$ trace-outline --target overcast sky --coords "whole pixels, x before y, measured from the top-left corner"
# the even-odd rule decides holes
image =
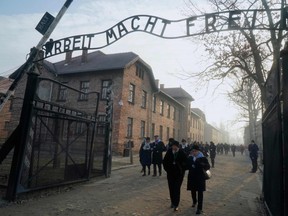
[[[178,87],[180,86],[190,93],[195,99],[191,106],[201,108],[206,114],[208,122],[219,125],[222,121],[231,131],[231,136],[236,137],[242,136],[239,129],[243,124],[237,123],[238,110],[227,99],[225,95],[227,86],[222,86],[215,92],[216,82],[212,82],[207,93],[206,88],[192,79],[188,80],[184,80],[178,78],[180,73],[192,71],[193,72],[201,71],[207,64],[210,60],[207,56],[203,49],[203,45],[195,38],[171,40],[160,39],[154,36],[143,33],[135,33],[127,36],[106,48],[102,49],[103,53],[134,52],[152,67],[155,77],[167,87]],[[183,0],[81,0],[74,0],[67,12],[51,36],[54,40],[78,34],[94,33],[105,30],[109,28],[125,18],[133,15],[142,14],[154,15],[173,20],[187,17],[187,8]],[[36,25],[46,11],[55,16],[66,0],[1,0],[0,7],[0,40],[1,44],[0,55],[0,76],[6,75],[12,72],[23,63],[31,47],[35,46],[42,36],[35,29]],[[211,11],[205,4],[205,0],[191,0],[199,4],[208,11]],[[46,60],[53,62],[64,59],[63,54]],[[72,55],[77,55],[81,53],[75,53]]]

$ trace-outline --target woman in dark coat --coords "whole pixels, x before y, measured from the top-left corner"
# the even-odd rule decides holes
[[[173,141],[171,148],[168,150],[164,158],[163,163],[164,168],[167,173],[167,177],[168,183],[171,202],[171,208],[174,208],[174,211],[178,211],[178,208],[180,200],[180,192],[187,165],[187,157],[185,153],[182,149],[179,148],[179,142],[177,141]]]
[[[210,154],[211,164],[212,164],[212,168],[214,168],[216,155],[216,146],[215,145],[211,140],[209,150]]]
[[[140,160],[143,170],[143,175],[141,176],[146,176],[146,166],[148,169],[148,175],[150,175],[150,170],[151,162],[152,158],[151,160],[152,149],[150,143],[150,139],[148,136],[142,144],[140,148],[140,150],[139,154]]]
[[[188,166],[189,172],[188,177],[187,190],[190,190],[191,192],[193,204],[192,207],[195,207],[198,202],[198,204],[196,214],[202,214],[203,202],[203,193],[206,189],[206,183],[205,172],[210,169],[210,165],[207,159],[200,150],[199,146],[195,145],[192,148],[192,149],[191,153],[188,158]],[[198,192],[198,196],[197,198],[197,194]]]

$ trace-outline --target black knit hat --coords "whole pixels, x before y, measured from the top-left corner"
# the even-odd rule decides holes
[[[172,146],[176,146],[179,147],[179,145],[180,145],[178,141],[174,140],[172,143]]]
[[[200,149],[198,145],[193,145],[192,148],[192,150],[198,150],[199,152]]]

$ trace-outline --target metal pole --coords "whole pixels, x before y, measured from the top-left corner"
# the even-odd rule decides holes
[[[283,49],[281,53],[282,61],[282,96],[281,100],[282,102],[282,149],[283,171],[283,203],[280,205],[283,206],[283,215],[288,215],[288,204],[287,206],[288,198],[288,157],[287,159],[288,151],[288,142],[287,144],[288,136],[288,42],[286,42],[284,50]]]
[[[39,52],[42,48],[42,47],[48,39],[63,16],[72,2],[74,0],[66,0],[66,1],[54,20],[35,48],[32,49],[29,56],[28,60],[25,62],[21,71],[14,80],[12,84],[9,88],[5,96],[1,98],[0,99],[0,113],[6,103],[9,99],[16,87],[17,87],[18,83],[21,79],[26,71],[29,72],[33,66],[35,64],[33,63],[38,57]]]

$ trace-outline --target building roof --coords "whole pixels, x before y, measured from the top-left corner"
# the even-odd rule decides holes
[[[206,120],[206,118],[205,114],[201,109],[197,108],[191,108],[191,112],[199,116],[205,120]]]
[[[87,54],[87,59],[84,64],[82,60],[82,55],[77,56],[72,58],[68,63],[64,60],[59,62],[53,63],[44,60],[44,65],[49,71],[58,74],[56,75],[61,75],[76,74],[88,72],[95,72],[111,70],[123,69],[127,68],[133,64],[138,61],[145,66],[149,70],[147,70],[152,86],[156,91],[158,88],[156,85],[154,75],[150,66],[145,62],[136,54],[132,52],[122,53],[110,54],[106,54],[100,51],[96,51]]]
[[[158,93],[163,95],[169,99],[173,101],[179,105],[183,107],[185,107],[185,105],[184,105],[174,98],[162,90],[158,90],[160,91]]]
[[[190,100],[190,101],[194,101],[194,99],[190,94],[180,87],[176,88],[166,88],[162,89],[165,93],[176,99],[179,98],[186,98]]]
[[[132,52],[112,54],[104,54],[104,53],[100,51],[96,51],[87,54],[87,60],[84,64],[82,61],[82,55],[77,56],[72,58],[67,65],[66,60],[54,63],[52,69],[56,71],[58,75],[71,74],[73,73],[90,72],[108,70],[119,69],[123,69],[135,62],[139,59],[139,56]]]
[[[7,91],[11,85],[13,81],[10,79],[0,76],[0,95],[3,94],[3,95],[7,93]]]

